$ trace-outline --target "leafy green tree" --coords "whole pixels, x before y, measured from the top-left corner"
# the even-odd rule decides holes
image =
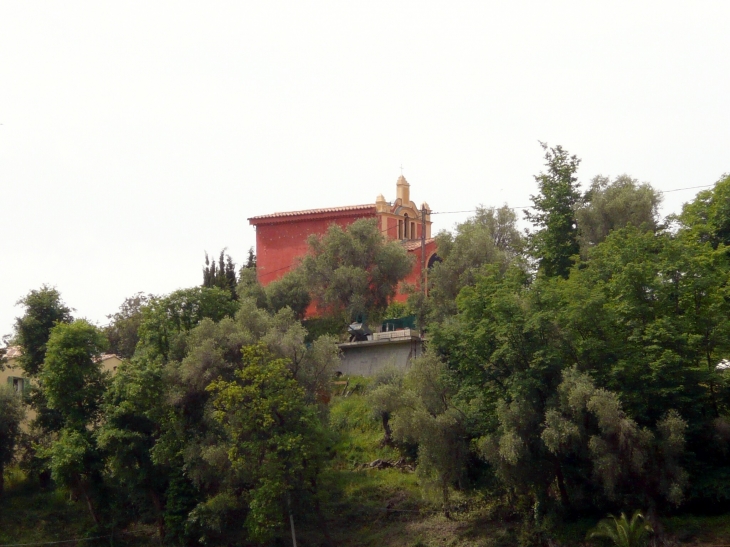
[[[541,341],[551,339],[550,324],[543,322],[529,322],[533,305],[530,299],[531,294],[528,290],[528,275],[523,269],[513,266],[502,272],[498,266],[492,265],[485,268],[473,285],[463,288],[457,299],[459,311],[456,316],[433,329],[433,340],[434,346],[453,370],[457,371],[465,383],[476,386],[491,386],[498,394],[504,392],[508,380],[528,368],[532,353],[536,351]]]
[[[337,346],[331,338],[321,337],[310,344],[304,343],[307,333],[288,307],[275,314],[259,308],[252,299],[242,299],[235,317],[224,317],[218,323],[207,317],[185,335],[184,353],[180,360],[169,360],[164,366],[163,374],[166,409],[160,413],[152,407],[150,413],[135,410],[126,421],[135,416],[136,423],[143,424],[152,416],[152,422],[159,424],[159,434],[153,433],[154,446],[149,450],[156,470],[170,469],[164,508],[166,534],[177,539],[203,536],[220,539],[217,530],[236,527],[246,515],[247,507],[220,484],[222,479],[229,471],[220,424],[213,417],[213,394],[207,389],[212,381],[235,382],[237,372],[247,367],[240,348],[261,343],[273,357],[286,365],[288,377],[295,380],[307,405],[319,408],[320,395],[326,391],[338,360]],[[315,484],[310,487],[312,497],[316,491],[316,476],[308,476]],[[152,353],[138,353],[137,358],[148,358]]]
[[[301,265],[312,298],[322,312],[340,317],[345,324],[360,314],[374,316],[382,314],[396,293],[399,284],[411,271],[411,260],[404,248],[396,241],[386,241],[373,220],[360,219],[345,229],[333,224],[323,237],[311,236],[308,240],[309,250]]]
[[[100,357],[106,346],[106,338],[100,330],[85,320],[77,320],[70,324],[60,323],[53,328],[47,344],[46,356],[38,378],[49,407],[59,413],[62,426],[57,440],[48,447],[40,451],[42,457],[49,458],[52,475],[56,482],[69,488],[76,494],[84,497],[94,522],[99,524],[98,504],[100,500],[98,494],[102,481],[101,476],[102,462],[94,434],[100,423],[102,400],[108,379],[107,375],[101,368]]]
[[[687,473],[679,463],[684,450],[687,424],[676,411],[670,409],[656,425],[656,434],[647,428],[643,428],[627,416],[616,393],[596,388],[588,375],[580,372],[574,367],[563,372],[563,381],[558,388],[557,404],[546,411],[541,438],[550,452],[557,457],[555,464],[560,471],[558,476],[567,497],[567,488],[580,490],[595,481],[609,499],[627,503],[636,501],[653,506],[658,499],[665,499],[675,505],[680,505],[687,483]],[[581,458],[590,463],[592,474],[584,473],[582,485],[575,481]]]
[[[400,409],[404,403],[403,391],[404,387],[404,374],[398,369],[391,366],[380,371],[374,379],[370,387],[368,395],[368,401],[376,418],[380,421],[383,427],[384,436],[381,445],[389,446],[393,444],[392,429],[390,425],[390,420],[396,411]]]
[[[533,281],[518,268],[487,267],[473,285],[464,288],[457,299],[458,313],[432,330],[432,344],[459,379],[459,399],[477,403],[479,421],[469,434],[483,438],[480,447],[498,481],[517,495],[545,506],[555,485],[563,506],[607,505],[611,499],[623,499],[651,507],[680,503],[685,497],[723,496],[721,487],[712,486],[727,469],[715,450],[707,450],[730,401],[725,375],[714,367],[729,350],[728,265],[725,250],[672,234],[647,232],[631,226],[616,230],[588,253],[587,260],[572,269],[568,278],[539,276]],[[560,394],[567,370],[574,366],[591,375],[591,390],[584,386],[585,402],[567,405]],[[704,488],[692,486],[699,479]]]
[[[398,405],[394,407],[393,426],[393,435],[396,440],[416,444],[418,448],[417,473],[426,488],[437,492],[441,498],[445,515],[449,516],[450,488],[461,486],[469,453],[468,448],[468,437],[466,425],[469,413],[458,397],[459,386],[455,376],[435,354],[428,353],[423,357],[414,360],[405,379],[406,388]]]
[[[515,212],[506,206],[498,209],[479,207],[473,217],[455,227],[455,233],[441,232],[436,236],[439,257],[443,260],[435,264],[429,274],[429,295],[434,311],[433,319],[439,320],[456,312],[456,297],[462,288],[473,284],[477,276],[485,265],[496,264],[502,269],[519,260],[526,244],[516,225],[517,218]]]
[[[726,174],[719,179],[713,189],[699,192],[694,200],[684,205],[682,212],[679,216],[680,226],[692,237],[701,242],[709,242],[715,249],[721,244],[730,247],[730,175]]]
[[[727,294],[729,265],[724,247],[713,249],[710,243],[701,243],[681,230],[679,236],[645,234],[633,227],[615,231],[591,252],[588,266],[574,271],[565,286],[558,315],[565,335],[563,339],[578,364],[592,371],[598,385],[619,393],[627,413],[643,426],[652,426],[660,420],[666,409],[676,409],[687,423],[684,466],[689,473],[689,498],[702,499],[727,496],[720,484],[728,468],[717,451],[708,448],[715,442],[712,422],[728,414],[728,377],[714,368],[730,350],[730,330]]]
[[[92,436],[89,432],[72,428],[65,428],[60,431],[59,436],[49,447],[42,449],[42,455],[49,459],[52,477],[57,484],[69,489],[76,496],[84,499],[91,516],[95,524],[101,524],[99,509],[100,498],[99,491],[102,470],[101,459]]]
[[[160,536],[173,543],[183,543],[194,537],[211,533],[208,524],[219,518],[235,528],[235,515],[210,502],[224,467],[213,455],[218,454],[219,426],[212,418],[211,393],[205,389],[214,380],[232,381],[234,372],[243,366],[240,347],[263,342],[277,357],[285,359],[289,372],[301,387],[308,403],[316,406],[322,392],[326,391],[338,357],[335,341],[322,336],[305,345],[306,331],[288,307],[275,314],[259,307],[253,299],[242,296],[238,302],[233,302],[226,292],[219,289],[196,288],[154,298],[144,307],[138,347],[133,358],[120,366],[105,397],[104,418],[94,436],[104,453],[108,480],[117,488],[122,508],[134,507],[140,517],[157,523]]]
[[[217,380],[206,389],[213,393],[214,418],[223,428],[222,448],[231,466],[221,489],[206,505],[218,504],[222,498],[225,506],[243,504],[246,516],[244,523],[250,538],[260,542],[270,541],[284,520],[284,500],[288,492],[303,489],[308,485],[310,475],[318,472],[322,455],[320,425],[314,407],[307,405],[303,390],[292,376],[285,359],[275,359],[260,345],[243,348],[243,367],[236,371],[232,381]]]
[[[217,288],[196,287],[177,291],[161,297],[152,297],[140,308],[142,319],[137,331],[139,339],[134,357],[120,366],[105,397],[101,425],[94,438],[103,451],[109,480],[116,486],[122,509],[135,507],[140,517],[156,522],[160,536],[172,542],[182,542],[186,536],[185,525],[188,513],[199,499],[197,491],[183,472],[184,459],[174,452],[178,444],[160,442],[166,431],[170,431],[174,406],[169,403],[175,397],[166,378],[166,368],[186,356],[190,332],[205,319],[215,321],[234,316],[240,304],[231,298],[230,292]],[[168,447],[172,453],[164,453]]]
[[[231,257],[225,253],[225,248],[220,253],[218,264],[213,260],[211,262],[206,251],[205,256],[205,266],[203,269],[203,287],[210,288],[216,287],[229,292],[234,300],[237,298],[236,288],[238,282],[236,276],[236,269]]]
[[[69,324],[60,323],[52,330],[47,347],[46,357],[39,375],[39,380],[48,402],[49,407],[60,412],[64,421],[64,426],[79,429],[84,429],[97,422],[100,415],[102,400],[109,376],[101,369],[100,357],[106,348],[106,340],[101,330],[82,319]]]
[[[605,538],[610,540],[618,547],[640,547],[646,544],[648,534],[654,531],[649,524],[644,522],[644,517],[640,511],[636,511],[630,520],[626,517],[625,513],[621,513],[620,517],[616,517],[611,515],[599,522],[595,529],[588,533],[588,539],[599,538]]]
[[[22,398],[10,386],[0,386],[0,498],[3,494],[4,490],[4,472],[5,466],[12,462],[15,455],[16,446],[21,435],[21,429],[20,425],[25,415],[25,411],[22,402]]]
[[[658,229],[658,208],[661,202],[661,194],[647,183],[641,184],[627,175],[618,176],[611,182],[609,178],[598,175],[592,181],[590,187],[583,197],[582,203],[575,213],[580,234],[579,239],[584,257],[588,249],[603,241],[611,231],[631,225],[651,231]]]
[[[165,433],[171,429],[171,415],[174,405],[170,405],[170,384],[166,379],[166,367],[185,356],[188,347],[187,340],[193,330],[205,319],[218,321],[235,314],[239,304],[232,300],[228,292],[218,288],[198,288],[175,291],[167,296],[153,297],[141,308],[142,320],[139,330],[139,343],[134,357],[120,366],[105,396],[104,407],[104,419],[96,435],[99,446],[103,450],[110,480],[116,485],[123,507],[136,507],[140,517],[152,519],[157,525],[160,537],[178,543],[184,541],[186,516],[198,501],[198,494],[182,470],[184,463],[182,456],[174,453],[177,444],[171,447],[172,454],[160,455],[167,446],[161,440]]]
[[[545,152],[546,170],[535,177],[539,188],[539,194],[531,196],[534,212],[526,211],[524,216],[539,229],[531,235],[530,242],[532,254],[539,262],[539,268],[548,277],[558,276],[566,278],[573,263],[573,257],[579,254],[578,229],[576,217],[576,210],[581,198],[576,174],[580,161],[575,155],[571,156],[559,145],[551,148],[545,143],[540,143]]]
[[[72,310],[62,301],[61,296],[57,289],[43,285],[40,289],[31,291],[24,297],[18,301],[18,305],[22,305],[25,309],[24,315],[16,319],[14,343],[22,348],[22,354],[18,360],[21,367],[27,375],[33,377],[38,374],[45,357],[46,347],[51,331],[57,323],[69,323],[73,320],[71,314]]]
[[[182,289],[162,297],[153,297],[143,309],[143,319],[138,331],[142,349],[152,359],[159,356],[166,362],[169,358],[178,359],[184,355],[185,335],[206,317],[218,322],[225,317],[232,317],[238,308],[238,303],[233,300],[229,292],[218,288],[195,287],[188,289]]]
[[[71,314],[73,310],[64,303],[57,289],[43,285],[40,289],[31,291],[17,303],[24,307],[24,314],[15,321],[15,332],[12,343],[19,346],[22,352],[17,361],[29,378],[37,378],[44,362],[48,341],[52,330],[56,325],[69,323],[73,320]],[[43,390],[39,389],[37,382],[31,382],[28,397],[28,403],[35,412],[35,417],[31,420],[28,442],[21,464],[28,470],[30,475],[39,478],[43,484],[50,479],[46,463],[33,448],[34,445],[48,445],[51,441],[49,434],[59,431],[62,426],[63,420],[58,411],[49,407]]]
[[[237,294],[239,299],[253,299],[258,307],[265,308],[269,306],[267,298],[267,293],[258,280],[255,266],[251,268],[247,267],[240,268],[239,279],[237,287]]]
[[[291,308],[299,320],[303,318],[311,302],[311,298],[304,274],[298,269],[288,273],[281,278],[270,283],[265,288],[265,292],[267,300],[267,306],[271,311],[276,312],[286,307]]]
[[[125,299],[117,313],[106,317],[112,321],[104,330],[109,342],[108,350],[123,359],[131,358],[135,351],[139,338],[138,332],[142,322],[143,316],[142,310],[153,297],[140,292]]]
[[[250,247],[248,251],[247,260],[246,265],[245,263],[244,268],[251,269],[255,270],[257,265],[257,261],[255,252],[253,247]]]
[[[611,390],[622,393],[622,399],[632,415],[643,425],[656,423],[664,409],[675,408],[688,420],[702,420],[701,416],[718,416],[727,405],[721,379],[714,367],[730,349],[730,326],[728,322],[727,273],[730,268],[725,251],[694,241],[665,234],[655,235],[631,226],[614,232],[590,253],[590,260],[584,267],[574,270],[568,282],[558,286],[562,295],[556,304],[562,331],[578,362],[592,369],[598,382]]]
[[[103,420],[95,435],[98,445],[105,455],[105,464],[110,481],[117,487],[122,507],[134,506],[138,512],[134,516],[144,519],[151,518],[157,525],[160,539],[166,538],[165,513],[166,498],[175,497],[175,492],[167,493],[173,471],[168,465],[156,465],[152,457],[152,451],[159,438],[169,409],[165,400],[166,394],[163,368],[159,359],[151,362],[137,357],[121,362],[104,397]]]

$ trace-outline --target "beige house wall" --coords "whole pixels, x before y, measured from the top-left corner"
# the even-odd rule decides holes
[[[7,361],[4,366],[4,370],[0,371],[0,385],[7,385],[9,378],[13,377],[17,377],[24,378],[25,375],[23,370],[18,367],[17,363],[17,359],[12,358]]]
[[[30,382],[25,376],[24,371],[20,368],[15,358],[10,358],[5,364],[3,369],[0,373],[0,385],[5,386],[9,384],[9,378],[22,378],[24,382]],[[29,424],[36,416],[36,412],[26,405],[26,415],[21,427],[23,431],[28,432]],[[30,386],[24,386],[25,390]]]
[[[0,385],[4,386],[9,384],[11,378],[22,378],[24,383],[29,381],[25,376],[24,372],[19,366],[16,358],[9,358],[0,374]],[[101,356],[101,369],[113,376],[122,361],[119,357],[113,354],[105,354]],[[29,423],[36,417],[36,412],[26,405],[26,414],[25,419],[22,425],[22,429],[27,432]],[[27,389],[30,385],[25,385],[24,388]]]
[[[108,372],[113,376],[116,372],[117,368],[122,362],[122,361],[117,355],[113,354],[104,354],[101,358],[101,367],[103,371]]]

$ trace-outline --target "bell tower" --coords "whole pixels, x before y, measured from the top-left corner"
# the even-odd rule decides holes
[[[402,174],[397,181],[397,190],[396,197],[401,200],[401,205],[408,205],[410,202],[410,185]]]

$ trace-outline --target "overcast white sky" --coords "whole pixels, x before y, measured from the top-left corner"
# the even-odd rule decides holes
[[[112,2],[4,2],[0,6],[0,332],[11,333],[18,298],[45,283],[56,286],[77,315],[103,324],[125,298],[140,290],[159,294],[201,283],[203,255],[225,247],[240,264],[256,237],[246,218],[270,212],[373,202],[378,192],[393,200],[401,163],[415,202],[427,201],[435,211],[472,209],[476,204],[526,206],[543,162],[538,140],[562,145],[583,160],[579,174],[584,185],[595,175],[627,174],[666,190],[714,183],[730,166],[730,2],[544,2]],[[675,212],[697,192],[693,190],[666,194],[664,212]],[[467,215],[434,216],[436,229],[449,228]]]

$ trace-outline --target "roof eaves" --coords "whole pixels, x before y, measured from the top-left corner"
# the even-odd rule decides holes
[[[326,208],[322,208],[296,211],[280,212],[247,218],[250,224],[255,224],[264,221],[289,220],[295,217],[301,217],[321,214],[344,213],[359,211],[367,211],[376,212],[375,204],[364,204],[362,205],[345,206]]]
[[[407,251],[412,251],[420,249],[421,245],[421,239],[415,240],[409,240],[401,241],[401,243]],[[435,242],[435,238],[429,238],[425,240],[425,244],[428,245],[431,243]]]

